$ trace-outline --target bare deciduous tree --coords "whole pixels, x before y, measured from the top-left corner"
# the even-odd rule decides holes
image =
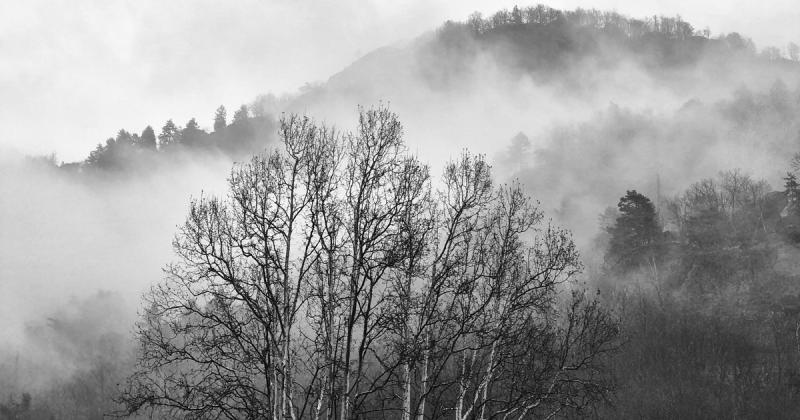
[[[173,243],[179,261],[166,268],[167,278],[147,295],[144,313],[138,329],[140,348],[138,368],[128,381],[122,400],[130,413],[148,409],[193,418],[351,419],[389,415],[409,420],[444,417],[461,419],[514,418],[556,414],[565,409],[580,409],[603,398],[608,388],[601,371],[604,352],[610,351],[617,329],[609,316],[581,293],[572,292],[572,299],[560,298],[581,266],[569,233],[546,224],[543,214],[516,183],[494,188],[485,159],[467,154],[446,165],[440,188],[435,188],[429,168],[404,150],[402,127],[395,114],[381,107],[360,111],[357,131],[345,135],[305,117],[285,116],[281,122],[282,149],[233,168],[228,197],[196,199]]]

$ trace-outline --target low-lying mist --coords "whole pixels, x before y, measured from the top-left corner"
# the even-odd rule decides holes
[[[612,104],[589,119],[572,125],[563,124],[552,128],[550,132],[529,139],[523,136],[497,155],[498,166],[507,168],[509,175],[521,179],[553,214],[576,233],[581,245],[587,245],[598,229],[597,216],[604,207],[613,206],[626,189],[636,189],[659,201],[673,197],[698,180],[714,176],[721,171],[738,169],[758,179],[765,179],[777,190],[782,186],[782,178],[790,168],[790,161],[800,145],[800,125],[797,120],[800,90],[789,91],[782,82],[776,82],[769,91],[754,93],[746,89],[737,90],[729,99],[713,103],[691,101],[672,112],[656,112],[649,110],[625,108]]]
[[[619,47],[608,37],[591,46],[591,55],[575,52],[557,56],[558,65],[539,62],[547,56],[529,56],[501,38],[480,41],[462,34],[449,44],[443,40],[448,34],[446,26],[406,44],[391,46],[372,52],[322,84],[280,99],[270,95],[258,97],[249,109],[260,114],[303,113],[343,128],[354,127],[357,106],[386,103],[400,116],[408,146],[438,172],[446,160],[457,157],[463,149],[487,155],[494,164],[495,179],[501,183],[517,177],[554,221],[573,231],[579,245],[585,252],[599,229],[597,216],[629,189],[637,189],[656,200],[677,195],[693,182],[735,167],[778,188],[792,156],[800,147],[800,64],[789,60],[771,60],[743,50],[726,55],[711,48],[695,48],[691,57],[667,66],[637,49]],[[8,376],[22,365],[31,379],[21,383],[31,389],[45,389],[51,380],[63,380],[84,366],[74,350],[87,330],[88,342],[110,333],[119,333],[119,351],[126,351],[140,295],[162,277],[161,268],[172,260],[171,239],[186,215],[190,196],[224,193],[232,159],[211,153],[180,155],[165,163],[135,170],[67,173],[52,165],[20,156],[6,156],[0,163],[0,313],[0,376]]]
[[[631,39],[608,29],[564,26],[551,31],[499,25],[495,30],[482,29],[476,34],[475,16],[466,24],[449,24],[408,44],[388,47],[369,54],[323,84],[291,98],[262,97],[254,103],[267,109],[303,112],[335,122],[347,121],[357,105],[386,101],[401,116],[409,145],[436,167],[465,148],[491,157],[497,180],[520,179],[556,220],[574,231],[581,246],[586,246],[597,231],[597,216],[605,207],[613,205],[626,189],[636,188],[655,196],[671,197],[695,181],[737,167],[757,178],[765,178],[777,186],[799,144],[800,65],[795,61],[758,54],[753,43],[737,34],[711,38],[700,36]]]
[[[132,173],[78,174],[68,174],[42,161],[9,157],[0,165],[0,195],[2,202],[0,209],[0,275],[3,291],[0,295],[0,328],[3,332],[3,346],[10,347],[24,346],[25,330],[31,321],[41,322],[43,314],[53,313],[73,299],[80,299],[100,291],[115,292],[127,309],[121,312],[129,320],[133,319],[140,294],[161,277],[161,267],[170,261],[172,237],[176,226],[183,221],[190,196],[198,196],[204,192],[216,193],[223,189],[231,162],[210,155],[191,160],[178,158],[165,165]]]

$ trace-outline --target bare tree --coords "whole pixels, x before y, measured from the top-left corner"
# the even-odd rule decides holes
[[[397,116],[384,107],[360,110],[358,130],[343,135],[308,118],[291,115],[281,119],[282,148],[233,168],[228,197],[195,199],[173,244],[179,260],[166,268],[166,279],[146,296],[144,313],[138,328],[139,362],[121,398],[129,413],[150,410],[193,418],[351,419],[389,415],[409,420],[446,416],[460,419],[517,418],[581,408],[602,398],[608,386],[599,375],[603,353],[609,351],[617,330],[608,315],[577,291],[571,300],[559,297],[581,266],[569,233],[545,224],[543,214],[516,183],[494,188],[484,157],[466,154],[446,165],[440,188],[435,188],[427,166],[406,152]]]

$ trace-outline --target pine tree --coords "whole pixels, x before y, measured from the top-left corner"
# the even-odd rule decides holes
[[[796,213],[797,211],[798,198],[800,198],[800,185],[798,182],[795,174],[791,172],[787,172],[786,178],[783,178],[785,182],[785,193],[787,200],[787,207],[792,211]]]
[[[237,124],[241,124],[247,122],[249,117],[248,116],[248,109],[246,105],[242,105],[238,110],[236,110],[233,116],[233,120],[232,123],[233,125]]]
[[[187,122],[186,127],[182,131],[180,136],[181,140],[181,143],[187,146],[199,146],[203,140],[203,136],[207,134],[202,130],[194,117]]]
[[[797,199],[798,189],[800,186],[797,181],[796,175],[790,172],[787,172],[787,176],[783,178],[785,182],[784,187],[785,185],[785,192],[790,201],[793,201]]]
[[[658,255],[662,244],[662,236],[656,213],[655,207],[650,199],[634,190],[629,190],[624,197],[621,197],[618,204],[619,214],[614,225],[606,230],[611,235],[605,261],[613,266],[624,269],[631,268],[644,264],[653,262]]]
[[[513,24],[518,25],[522,24],[524,23],[522,14],[518,6],[515,5],[512,10],[511,15],[511,20]]]
[[[231,124],[226,129],[226,144],[225,146],[233,150],[246,150],[250,147],[249,145],[253,138],[254,132],[254,127],[249,117],[249,111],[247,105],[242,105],[239,109],[235,111]]]
[[[116,145],[121,147],[132,146],[134,142],[131,134],[122,128],[121,130],[119,130],[115,140]]]
[[[143,131],[141,135],[139,144],[141,148],[148,150],[156,150],[157,146],[156,136],[152,127],[148,125]]]
[[[226,128],[227,124],[227,115],[225,107],[221,105],[216,111],[214,119],[214,133],[220,133]]]
[[[170,118],[163,127],[161,133],[158,137],[159,143],[159,148],[163,149],[166,147],[171,147],[179,142],[179,129]]]

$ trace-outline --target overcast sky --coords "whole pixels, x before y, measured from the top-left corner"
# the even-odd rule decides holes
[[[12,150],[28,154],[55,152],[64,161],[83,159],[92,147],[122,128],[138,132],[149,123],[158,130],[166,119],[173,118],[181,125],[194,116],[207,128],[216,107],[222,103],[231,108],[253,99],[258,94],[291,92],[307,82],[321,81],[376,47],[415,37],[449,19],[462,20],[476,9],[486,14],[513,5],[514,1],[444,0],[331,1],[283,0],[191,1],[113,1],[3,0],[0,4],[0,126],[0,154]],[[775,45],[784,48],[789,41],[800,41],[800,7],[795,0],[760,1],[722,0],[635,1],[601,0],[593,1],[555,0],[548,3],[551,7],[612,9],[633,17],[679,14],[698,28],[709,26],[714,34],[738,31],[754,39],[758,46]]]

